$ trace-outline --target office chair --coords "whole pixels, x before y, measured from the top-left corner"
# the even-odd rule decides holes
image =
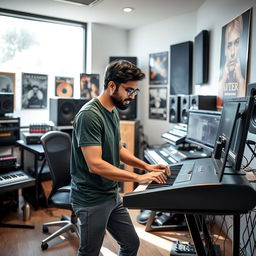
[[[73,210],[69,199],[70,191],[70,185],[71,179],[69,167],[70,168],[71,141],[70,136],[66,133],[58,131],[50,131],[45,134],[41,137],[41,141],[45,152],[45,157],[48,163],[51,175],[52,181],[52,189],[50,194],[48,198],[48,205],[62,209],[67,209],[71,211],[71,217],[63,216],[60,221],[51,222],[43,224],[42,231],[47,234],[49,226],[61,226],[61,228],[53,233],[42,241],[41,247],[43,251],[48,248],[48,242],[58,236],[69,230],[76,233],[79,238],[79,229],[77,225],[77,219]]]

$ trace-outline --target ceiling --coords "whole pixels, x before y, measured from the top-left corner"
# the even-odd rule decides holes
[[[101,23],[125,29],[131,29],[166,19],[174,16],[178,16],[187,13],[196,11],[206,0],[106,0],[100,1],[93,6],[81,6],[55,1],[57,0],[0,0],[0,8],[3,8],[15,10],[62,18],[86,22],[90,22]],[[135,8],[132,13],[123,13],[122,8],[127,6]]]

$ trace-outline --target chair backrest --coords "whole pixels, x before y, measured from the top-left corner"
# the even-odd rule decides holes
[[[55,193],[55,191],[61,187],[69,185],[71,180],[70,171],[70,167],[71,145],[71,139],[69,134],[59,131],[50,131],[45,134],[41,137],[41,141],[45,152],[45,157],[47,161],[50,171],[52,179],[53,184],[51,194]]]

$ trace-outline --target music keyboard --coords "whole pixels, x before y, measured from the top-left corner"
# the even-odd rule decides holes
[[[188,160],[183,163],[177,176],[172,185],[166,185],[155,188],[147,187],[143,191],[128,193],[123,197],[124,206],[129,208],[154,210],[161,211],[170,211],[176,213],[211,213],[222,214],[245,213],[253,209],[256,203],[256,193],[255,191],[246,179],[244,175],[224,175],[221,183],[216,175],[216,171],[209,158],[195,160]],[[191,167],[194,163],[192,174],[189,179],[185,179],[191,171]],[[191,165],[186,167],[186,163]],[[171,165],[169,169],[173,169]]]
[[[22,172],[18,171],[16,172],[12,172],[1,175],[0,176],[0,186],[4,184],[13,183],[11,182],[16,182],[28,179],[30,178],[25,174]]]
[[[0,192],[18,188],[21,188],[33,185],[35,184],[35,179],[31,177],[22,171],[12,171],[14,172],[10,172],[0,175]]]

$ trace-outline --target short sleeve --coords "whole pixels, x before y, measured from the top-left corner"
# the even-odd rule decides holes
[[[77,139],[78,146],[101,145],[102,143],[102,127],[100,118],[92,111],[88,110],[84,110],[79,113],[76,118],[74,126],[76,139]]]

